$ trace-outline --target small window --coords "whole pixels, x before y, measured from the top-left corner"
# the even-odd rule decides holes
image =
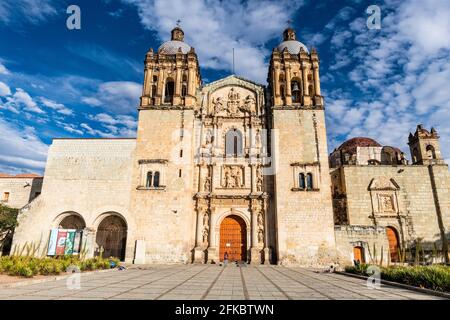
[[[306,185],[305,179],[305,175],[304,173],[300,173],[299,176],[299,188],[301,189],[305,189]]]
[[[160,172],[156,171],[154,175],[153,187],[159,187],[160,185]]]
[[[179,176],[181,179],[182,175],[182,169],[179,169]]]
[[[308,173],[307,176],[307,189],[309,190],[313,189],[313,177],[312,173]]]
[[[36,198],[37,197],[42,193],[40,192],[35,192],[34,198],[35,197]]]
[[[156,95],[156,91],[157,87],[155,84],[153,86],[152,84],[151,95],[153,97],[157,96]]]
[[[3,200],[4,202],[8,202],[9,200],[10,193],[8,192],[4,192],[3,196]]]
[[[428,159],[436,159],[436,156],[434,147],[432,145],[428,145],[426,148],[426,151]]]
[[[183,97],[187,95],[187,86],[183,84],[182,89],[181,95],[183,96]]]
[[[180,153],[180,158],[184,157],[183,156],[183,151],[181,148]]]
[[[152,186],[152,182],[153,174],[150,170],[147,174],[146,183],[146,188],[150,188]]]
[[[155,74],[153,77],[153,82],[155,82],[156,83],[158,79],[158,78]]]
[[[173,103],[174,87],[175,87],[173,79],[169,78],[166,81],[165,91],[164,102],[167,103]]]

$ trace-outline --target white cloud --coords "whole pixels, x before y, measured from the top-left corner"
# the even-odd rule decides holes
[[[26,111],[29,111],[41,114],[45,113],[32,98],[27,92],[20,88],[16,88],[16,89],[15,93],[11,96],[13,97],[7,98],[7,103],[5,104],[10,104],[11,108],[16,108],[20,106],[26,108]]]
[[[48,99],[44,97],[39,97],[40,100],[43,105],[49,108],[53,109],[57,112],[63,115],[73,115],[73,111],[64,105],[65,104],[58,103],[52,100]]]
[[[303,1],[280,1],[276,2],[265,0],[252,0],[243,2],[238,0],[223,1],[215,0],[203,0],[193,1],[175,0],[171,1],[161,0],[122,0],[125,2],[136,6],[142,23],[145,28],[157,32],[162,42],[170,39],[170,31],[174,26],[176,20],[181,19],[186,42],[195,48],[202,67],[218,70],[232,70],[232,48],[235,48],[235,72],[239,75],[261,83],[266,83],[267,73],[267,66],[266,62],[270,51],[264,48],[265,43],[275,38],[281,39],[281,34],[286,25],[286,21],[293,16],[297,9],[303,5]]]
[[[4,63],[3,65],[1,61],[0,62],[0,74],[7,75],[11,73],[9,71],[6,67],[5,65],[4,67]]]
[[[0,96],[4,96],[3,97],[11,95],[11,91],[8,85],[7,85],[3,82],[0,81]]]
[[[110,111],[118,113],[131,113],[137,111],[139,100],[142,90],[142,85],[136,82],[120,81],[116,81],[114,82],[106,82],[99,85],[97,92],[94,97],[85,97],[81,100],[87,104],[97,107],[99,106]]]
[[[0,118],[0,165],[18,168],[24,168],[34,170],[42,170],[45,166],[45,162],[48,150],[48,146],[40,140],[36,133],[34,128],[26,126],[19,128]]]
[[[450,19],[450,2],[431,0],[386,0],[382,6],[384,13],[381,30],[368,30],[363,19],[359,17],[350,23],[351,38],[342,36],[335,38],[335,45],[343,44],[343,48],[351,47],[346,56],[349,62],[344,65],[351,67],[347,74],[351,82],[346,84],[346,92],[331,92],[327,98],[328,106],[327,113],[329,140],[335,143],[343,132],[347,138],[357,135],[363,135],[373,137],[381,143],[397,146],[409,153],[406,143],[409,132],[414,131],[417,123],[422,123],[428,127],[435,126],[441,136],[441,143],[444,156],[450,155],[450,132],[447,128],[450,115],[450,92],[447,88],[450,81]],[[330,110],[333,106],[330,100],[348,97],[355,86],[363,92],[361,96],[352,98],[345,111],[358,111],[359,115],[355,117],[351,123],[347,122],[348,114],[337,118]],[[341,59],[343,52],[337,51],[334,58],[337,62],[347,60]]]
[[[52,0],[2,0],[0,3],[0,23],[3,23],[7,25],[14,24],[20,24],[24,22],[28,22],[33,24],[37,24],[48,19],[48,18],[57,14],[57,10],[53,7]]]

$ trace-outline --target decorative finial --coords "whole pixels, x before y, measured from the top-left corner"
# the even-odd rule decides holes
[[[290,28],[291,28],[291,25],[293,21],[290,19],[289,19],[285,22],[287,22],[287,27]]]
[[[176,24],[179,28],[180,26],[181,21],[179,18],[176,22]]]

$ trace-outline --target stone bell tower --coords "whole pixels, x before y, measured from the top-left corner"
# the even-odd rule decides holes
[[[439,141],[439,136],[437,132],[434,128],[431,128],[431,131],[426,130],[420,123],[416,129],[414,135],[410,132],[408,145],[410,146],[411,156],[413,164],[419,164],[423,165],[430,164],[443,164],[444,162],[441,155]]]
[[[196,91],[200,86],[201,82],[201,78],[197,56],[194,49],[184,42],[184,31],[179,27],[175,27],[171,32],[171,40],[163,43],[155,54],[151,48],[146,55],[145,62],[143,91],[141,99],[141,107],[153,105],[157,106],[166,105],[171,105],[193,107],[196,102]]]
[[[319,75],[319,59],[316,50],[313,48],[310,54],[304,44],[296,40],[296,35],[294,29],[288,28],[283,32],[283,42],[273,50],[268,77],[269,88],[272,96],[272,103],[276,106],[288,105],[317,106],[323,105],[323,98],[321,95]]]
[[[189,251],[193,244],[188,240],[194,238],[192,221],[193,139],[194,111],[197,101],[196,95],[201,85],[201,80],[198,61],[194,48],[184,41],[184,31],[176,26],[171,33],[171,39],[163,43],[155,53],[152,49],[146,54],[145,61],[143,91],[139,108],[137,136],[133,165],[130,212],[135,216],[136,225],[128,228],[135,228],[136,258],[140,263],[163,262],[185,262],[189,260]]]
[[[310,53],[304,44],[298,41],[294,30],[288,27],[283,34],[283,41],[273,50],[268,74],[269,94],[268,98],[271,102],[272,114],[271,125],[273,129],[271,154],[274,158],[274,189],[276,219],[278,263],[285,264],[293,263],[303,265],[326,265],[335,259],[335,243],[328,157],[323,98],[321,94],[319,76],[319,59],[315,48]]]

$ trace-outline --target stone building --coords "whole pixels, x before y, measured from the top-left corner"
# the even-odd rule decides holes
[[[177,27],[172,30],[171,39],[161,45],[157,51],[150,49],[145,58],[143,90],[139,108],[137,135],[136,139],[55,139],[49,149],[42,194],[21,210],[13,245],[22,245],[26,242],[41,242],[44,249],[52,228],[83,230],[83,245],[88,255],[116,256],[128,262],[141,263],[209,263],[222,261],[226,255],[231,260],[241,260],[257,264],[279,263],[318,266],[353,258],[354,237],[335,226],[336,221],[347,227],[352,215],[361,215],[355,223],[372,227],[375,220],[365,219],[370,212],[354,211],[349,200],[342,207],[353,209],[343,218],[333,217],[332,184],[326,138],[324,100],[321,96],[318,53],[297,41],[294,29],[287,28],[283,34],[284,40],[273,50],[270,60],[267,86],[232,75],[205,85],[201,79],[198,57],[194,48],[185,43],[183,30]],[[371,235],[387,241],[386,232]],[[448,207],[442,206],[442,215],[449,215]],[[427,145],[419,145],[417,160],[422,150]],[[339,189],[344,195],[352,188]],[[442,185],[442,192],[448,189],[449,183]],[[343,217],[342,209],[333,211]],[[435,155],[439,153],[435,140]]]
[[[367,262],[378,259],[383,255],[384,262],[395,262],[407,260],[406,249],[423,251],[426,255],[420,259],[429,260],[437,257],[436,252],[442,258],[448,254],[448,245],[450,222],[450,173],[441,156],[438,133],[433,129],[429,131],[418,125],[415,133],[409,136],[412,164],[408,163],[399,148],[383,146],[371,138],[354,138],[345,142],[330,155],[331,175],[336,239],[336,246],[341,255]],[[430,257],[435,250],[435,257]]]
[[[21,208],[40,195],[43,181],[43,177],[37,174],[30,173],[24,174],[11,175],[3,173],[0,173],[0,203],[13,208]]]

